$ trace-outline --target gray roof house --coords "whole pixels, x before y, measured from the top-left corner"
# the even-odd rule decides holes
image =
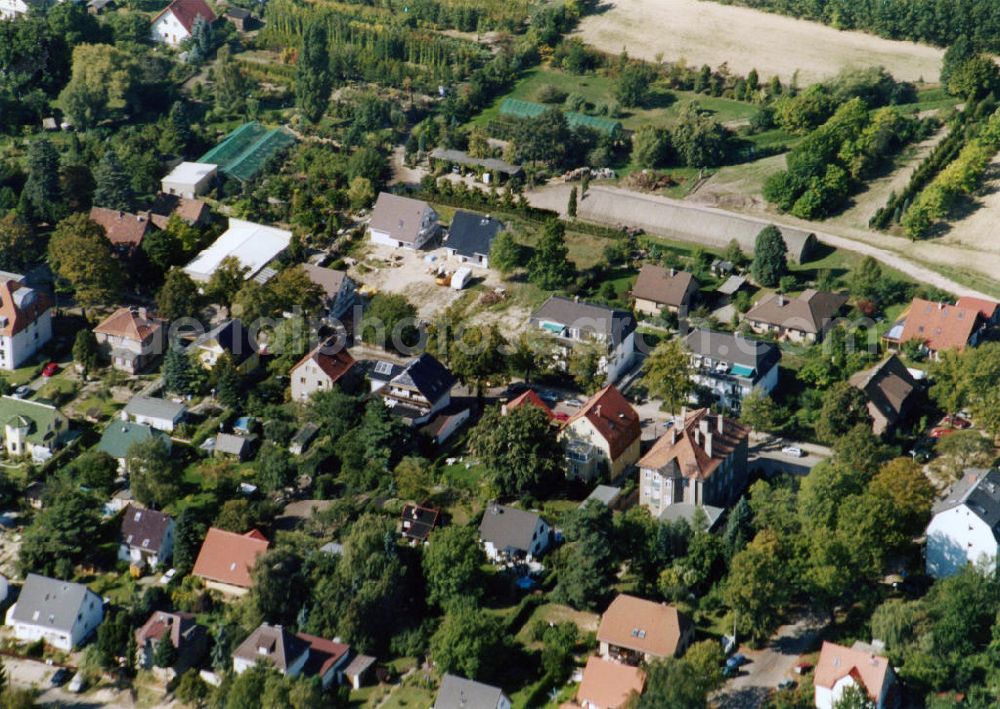
[[[372,243],[398,248],[406,248],[419,249],[438,233],[439,227],[438,216],[427,202],[383,192],[379,195],[373,208],[369,224],[369,235]]]
[[[227,433],[219,433],[214,440],[213,453],[218,456],[232,456],[243,462],[252,457],[254,446],[256,442],[256,436],[243,436]]]
[[[302,264],[301,267],[311,281],[323,290],[323,298],[328,317],[336,319],[342,317],[356,301],[356,285],[346,272],[309,264]]]
[[[52,646],[63,651],[70,651],[91,635],[103,619],[103,605],[100,597],[84,585],[33,574],[28,574],[17,601],[7,612],[6,625],[11,626],[14,637],[23,642],[33,642],[40,639]]]
[[[691,354],[691,363],[694,370],[693,378],[696,384],[711,391],[722,406],[734,412],[738,412],[742,398],[755,388],[759,388],[768,393],[772,392],[778,384],[778,375],[781,352],[777,345],[726,332],[703,329],[694,329],[684,339],[684,343]]]
[[[160,431],[172,432],[185,416],[187,409],[184,404],[160,398],[136,395],[128,403],[124,409],[125,419],[148,425]]]
[[[1000,469],[967,469],[962,479],[951,487],[947,496],[932,507],[933,516],[926,530],[926,568],[928,575],[938,578],[954,575],[970,564],[983,564],[995,572],[1000,558]]]
[[[637,326],[635,316],[630,312],[559,296],[552,296],[531,314],[530,321],[531,325],[548,333],[557,339],[564,346],[559,358],[564,366],[570,348],[587,342],[603,344],[607,349],[607,355],[602,358],[600,369],[607,377],[606,383],[613,383],[619,379],[632,363],[635,353],[634,335]]]
[[[512,706],[510,700],[500,688],[460,677],[452,674],[444,674],[440,687],[432,709],[508,709]]]
[[[504,227],[503,223],[489,216],[458,210],[453,216],[444,245],[450,256],[460,257],[462,261],[485,268],[489,267],[488,259],[493,241]]]
[[[401,417],[412,425],[417,426],[427,422],[437,412],[448,406],[451,400],[451,391],[455,384],[455,378],[448,369],[430,354],[425,353],[410,362],[384,386],[379,389],[378,393],[394,414]]]
[[[491,502],[484,513],[479,529],[479,536],[491,561],[502,562],[511,559],[522,559],[529,562],[544,552],[551,542],[552,530],[549,524],[537,513]]]
[[[309,644],[281,626],[275,626],[263,623],[254,630],[233,652],[233,671],[240,674],[260,662],[267,662],[284,675],[294,678],[300,674],[308,657]]]

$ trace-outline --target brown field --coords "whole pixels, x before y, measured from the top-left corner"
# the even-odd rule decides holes
[[[634,56],[651,60],[659,53],[668,61],[683,59],[689,64],[717,67],[726,62],[734,72],[744,74],[755,67],[763,78],[777,75],[788,81],[797,70],[800,86],[827,77],[846,67],[882,65],[900,80],[937,82],[943,50],[911,42],[887,40],[859,32],[840,31],[820,24],[755,10],[699,0],[607,0],[611,7],[604,12],[583,18],[579,33],[585,41],[603,51],[617,53],[624,49]]]

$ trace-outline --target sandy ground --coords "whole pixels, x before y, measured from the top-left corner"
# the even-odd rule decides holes
[[[997,228],[997,218],[1000,213],[1000,154],[996,154],[987,170],[986,177],[982,186],[966,207],[966,216],[951,222],[943,236],[937,239],[938,242],[961,248],[1000,254],[1000,239]]]
[[[375,269],[363,274],[356,273],[357,269],[352,269],[352,275],[360,282],[382,292],[402,294],[417,307],[418,317],[430,321],[469,292],[468,287],[461,291],[435,284],[433,274],[440,266],[451,272],[467,264],[462,263],[456,258],[449,258],[444,248],[430,248],[416,252],[407,250],[371,245],[367,256],[362,261],[366,267]],[[473,307],[469,323],[498,324],[507,336],[524,328],[529,314],[526,309],[516,306],[500,309],[478,311]],[[482,286],[480,291],[484,293],[489,289],[500,287],[508,288],[496,271],[473,267],[472,279],[469,287]]]
[[[777,75],[788,81],[797,70],[800,86],[829,76],[846,67],[882,65],[900,80],[937,82],[943,50],[910,42],[887,40],[859,32],[844,32],[820,24],[755,10],[699,0],[608,0],[609,10],[583,18],[579,33],[585,41],[604,51],[616,53],[626,50],[632,55],[652,61],[659,52],[669,61],[684,59],[691,65],[708,64],[715,68],[726,62],[731,69],[742,74],[755,67],[763,78]]]

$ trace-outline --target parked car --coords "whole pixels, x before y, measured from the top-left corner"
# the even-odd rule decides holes
[[[51,686],[56,687],[63,685],[71,678],[71,674],[68,668],[59,668],[53,675],[50,681]]]
[[[49,361],[43,368],[41,373],[43,377],[51,377],[58,373],[59,369],[59,364],[53,361]]]
[[[970,428],[972,424],[968,419],[958,416],[946,415],[941,419],[937,425],[939,427],[948,427],[962,430]]]
[[[746,656],[741,653],[737,653],[726,659],[726,668],[738,669],[739,668],[748,662]]]
[[[781,453],[789,457],[800,458],[805,455],[802,449],[796,446],[786,446],[782,448]]]
[[[14,391],[14,397],[20,399],[24,399],[28,397],[32,392],[31,386],[26,385],[19,385]]]
[[[808,662],[803,662],[795,665],[793,669],[796,674],[801,675],[809,673],[813,670],[813,664]]]
[[[75,694],[82,692],[86,685],[86,682],[82,671],[78,671],[71,679],[67,687],[68,691]]]
[[[161,577],[159,581],[160,585],[166,585],[170,583],[177,573],[175,568],[171,568],[164,573]]]
[[[796,681],[791,679],[785,679],[778,683],[778,690],[789,690],[794,689],[797,685]]]

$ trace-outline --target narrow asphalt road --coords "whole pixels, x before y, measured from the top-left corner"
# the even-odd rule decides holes
[[[808,614],[787,625],[781,626],[765,647],[759,650],[739,649],[750,660],[742,669],[741,674],[731,679],[714,697],[713,705],[723,709],[752,709],[763,705],[771,691],[784,679],[796,679],[793,669],[803,655],[818,649],[821,633],[825,621],[819,616]]]

